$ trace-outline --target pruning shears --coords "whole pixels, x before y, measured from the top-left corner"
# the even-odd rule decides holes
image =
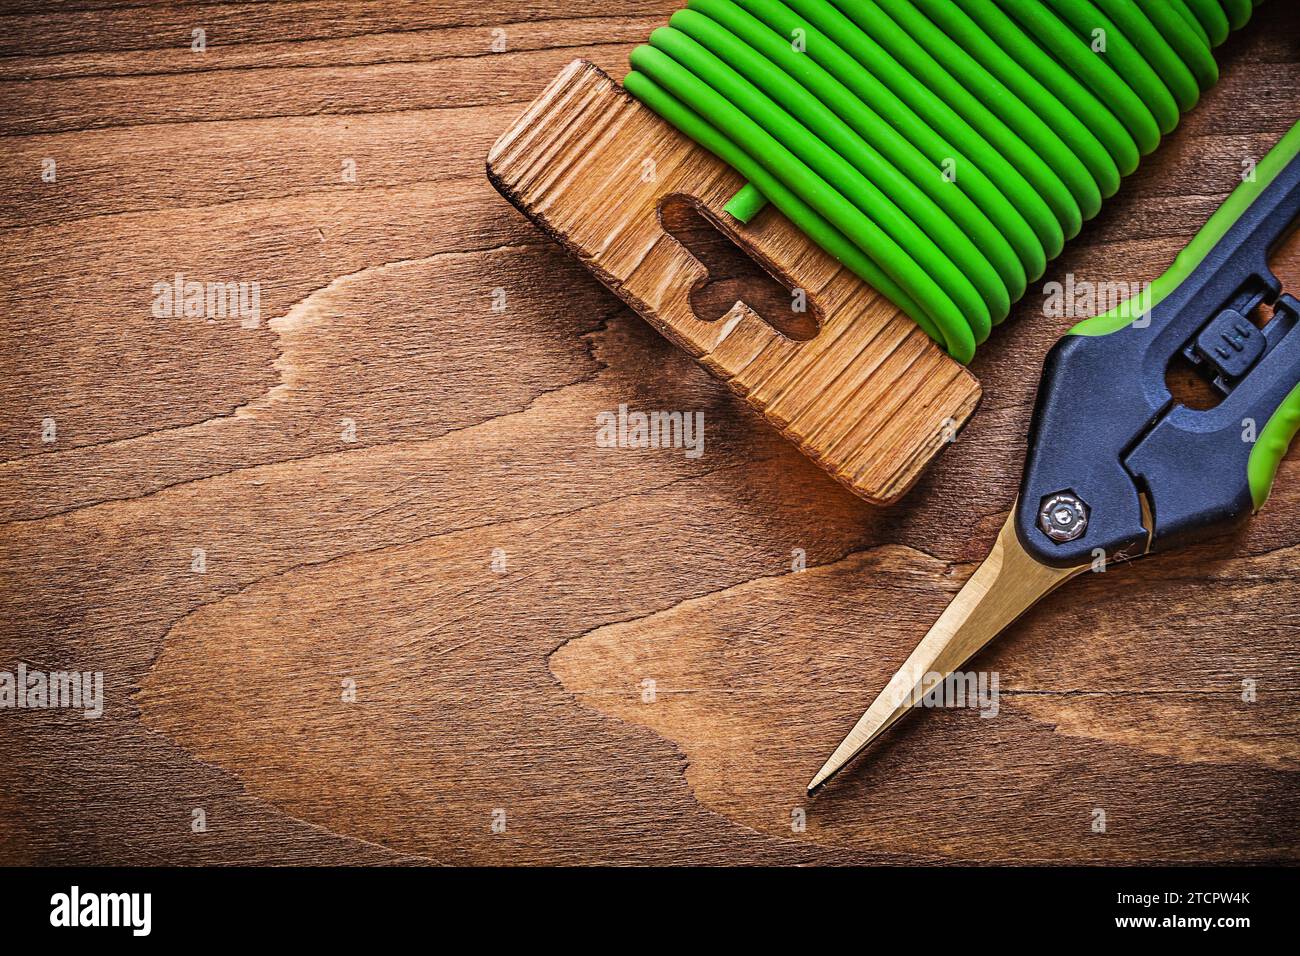
[[[1263,507],[1283,458],[1300,425],[1300,303],[1269,269],[1269,257],[1300,221],[1300,123],[1296,124],[1244,180],[1148,292],[1070,330],[1047,355],[1031,424],[1029,449],[1019,495],[989,555],[808,786],[811,794],[921,700],[936,679],[946,679],[1035,603],[1068,580],[1092,568],[1190,544],[1228,530]],[[1210,382],[1222,399],[1212,409],[1195,409],[1174,400],[1166,381],[1168,367],[1180,355]],[[1251,318],[1261,305],[1272,306],[1273,317],[1260,327]]]

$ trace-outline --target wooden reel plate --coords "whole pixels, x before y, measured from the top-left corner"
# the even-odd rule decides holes
[[[499,191],[657,329],[692,355],[840,482],[871,503],[890,504],[899,499],[972,414],[981,396],[979,382],[893,305],[815,245],[772,208],[743,226],[722,211],[743,182],[737,173],[656,116],[594,65],[578,59],[569,65],[491,148],[487,174]],[[702,321],[691,308],[691,292],[709,278],[703,265],[663,227],[659,211],[673,197],[687,197],[712,222],[788,288],[801,291],[822,319],[816,337],[802,342],[781,334],[742,301],[717,321]]]

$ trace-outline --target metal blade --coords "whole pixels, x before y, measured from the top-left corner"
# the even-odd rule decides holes
[[[1036,602],[1069,579],[1088,569],[1090,565],[1069,569],[1052,568],[1039,563],[1023,550],[1015,532],[1013,507],[991,551],[897,673],[808,785],[809,794],[816,790],[922,699],[926,690],[933,686],[933,674],[945,678],[965,663]]]

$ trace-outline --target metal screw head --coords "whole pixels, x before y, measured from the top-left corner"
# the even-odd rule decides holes
[[[1078,538],[1085,532],[1088,521],[1088,510],[1086,504],[1075,495],[1069,492],[1061,492],[1044,498],[1039,511],[1039,526],[1051,540],[1061,543],[1072,541]]]

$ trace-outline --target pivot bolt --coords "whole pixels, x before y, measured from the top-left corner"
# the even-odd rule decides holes
[[[1079,497],[1069,492],[1062,492],[1044,497],[1039,513],[1039,525],[1043,532],[1053,541],[1063,543],[1075,540],[1085,533],[1088,521],[1088,507]]]

